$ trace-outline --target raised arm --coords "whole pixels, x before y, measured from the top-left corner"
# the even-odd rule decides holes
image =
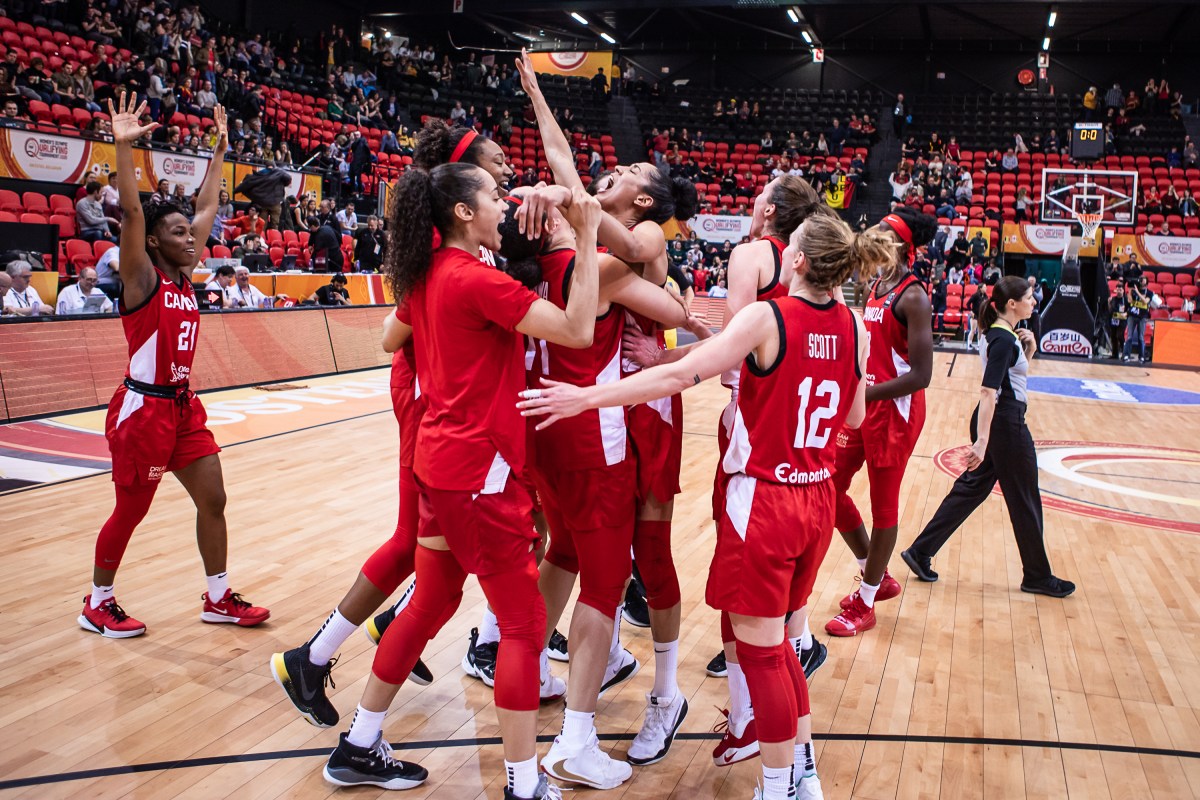
[[[644,280],[623,263],[614,258],[607,258],[602,270],[601,279],[604,284],[602,296],[605,301],[618,303],[631,311],[641,314],[669,328],[681,327],[687,322],[688,314],[682,298]]]
[[[212,228],[218,209],[225,154],[228,146],[226,112],[222,105],[218,104],[213,107],[213,117],[217,130],[217,139],[209,166],[198,195],[193,222],[193,235],[206,241]]]
[[[531,101],[537,120],[547,160],[557,183],[572,189],[583,188],[567,138],[554,118],[553,113],[541,92],[532,63],[527,52],[522,48],[522,54],[515,62],[523,89]]]
[[[139,306],[153,293],[157,279],[146,246],[145,219],[142,208],[133,159],[133,142],[157,128],[159,124],[140,125],[139,118],[146,112],[147,102],[135,106],[135,96],[122,91],[116,108],[110,98],[108,104],[116,153],[117,185],[123,220],[120,237],[122,298],[128,308]]]
[[[755,301],[758,287],[758,271],[754,262],[755,250],[771,247],[770,242],[761,241],[736,246],[731,253],[727,270],[727,283],[728,293],[724,320],[726,324],[742,309]]]

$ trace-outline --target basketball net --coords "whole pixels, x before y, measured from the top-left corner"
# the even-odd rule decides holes
[[[1102,220],[1102,213],[1077,212],[1076,219],[1082,227],[1082,237],[1085,243],[1089,245],[1093,245],[1097,244],[1095,238],[1097,230]]]

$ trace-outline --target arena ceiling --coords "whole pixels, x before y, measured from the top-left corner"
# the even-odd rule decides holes
[[[1111,48],[1200,53],[1200,3],[1195,0],[1168,2],[1095,2],[1067,0],[1056,2],[987,2],[983,0],[932,0],[928,2],[883,2],[876,0],[809,0],[803,3],[773,0],[671,0],[656,2],[627,0],[462,0],[462,13],[451,13],[452,0],[363,0],[368,21],[386,28],[389,24],[422,37],[450,31],[455,43],[494,47],[530,45],[543,49],[597,49],[611,46],[599,38],[605,33],[624,50],[785,49],[808,46],[801,38],[804,32],[829,50],[987,49],[1037,51],[1049,34],[1052,52],[1101,52]],[[586,26],[572,17],[574,11],[589,22]],[[1050,12],[1056,12],[1055,26],[1048,27]],[[788,9],[797,15],[798,23],[789,18]]]

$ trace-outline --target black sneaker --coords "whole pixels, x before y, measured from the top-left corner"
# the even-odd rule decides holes
[[[550,637],[548,645],[548,657],[553,660],[561,662],[569,662],[568,640],[556,628]]]
[[[708,676],[719,678],[726,678],[728,675],[728,670],[725,651],[722,649],[708,664],[705,671]]]
[[[799,660],[805,675],[806,679],[811,679],[813,673],[825,663],[828,654],[827,647],[814,638],[812,647],[807,649],[800,649],[798,654]]]
[[[917,552],[911,548],[902,551],[901,557],[911,570],[921,581],[930,582],[936,582],[938,579],[938,573],[934,571],[931,566],[931,558]]]
[[[346,733],[342,733],[337,747],[330,756],[323,771],[324,779],[334,785],[344,787],[363,785],[371,785],[391,790],[402,790],[414,788],[422,784],[428,777],[428,771],[419,765],[394,758],[390,744],[383,739],[382,732],[371,747],[359,747],[348,742]]]
[[[523,798],[515,794],[510,788],[506,787],[504,791],[504,800],[562,800],[563,796],[560,788],[550,783],[545,774],[540,774],[537,787],[531,798]]]
[[[291,702],[304,718],[315,726],[326,728],[336,725],[339,720],[339,713],[326,696],[325,687],[336,688],[331,677],[331,671],[337,659],[333,659],[323,666],[312,664],[309,659],[310,647],[307,643],[301,647],[284,652],[273,654],[270,664],[272,674],[275,680],[285,691]]]
[[[461,663],[461,667],[465,673],[482,681],[489,687],[494,687],[494,677],[498,643],[477,643],[478,635],[478,628],[471,628],[468,650]]]
[[[1022,582],[1020,590],[1027,593],[1040,594],[1058,598],[1064,598],[1072,594],[1076,588],[1074,583],[1060,579],[1053,575],[1045,579],[1033,582]]]
[[[631,580],[626,590],[622,613],[624,621],[636,627],[645,628],[650,627],[649,610],[644,594],[637,580]]]
[[[384,611],[368,619],[364,625],[363,629],[368,638],[377,646],[380,642],[386,630],[394,621],[397,615],[396,609],[410,596],[415,586],[415,582],[413,582],[400,600]],[[408,680],[418,685],[425,686],[430,685],[433,680],[432,673],[419,657],[408,677]]]

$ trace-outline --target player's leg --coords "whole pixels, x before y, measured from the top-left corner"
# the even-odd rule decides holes
[[[791,677],[789,662],[795,663],[794,670],[800,670],[794,654],[782,635],[783,617],[754,617],[730,614],[740,664],[745,672],[752,703],[756,711],[756,722],[763,773],[761,796],[763,800],[784,800],[794,793],[793,769],[799,714],[797,692]]]
[[[96,541],[91,595],[84,598],[84,608],[77,621],[81,627],[110,638],[128,638],[145,633],[145,625],[125,613],[115,600],[115,576],[133,532],[147,514],[159,483],[140,483],[136,481],[128,485],[114,483],[116,498],[114,510],[101,528]]]

